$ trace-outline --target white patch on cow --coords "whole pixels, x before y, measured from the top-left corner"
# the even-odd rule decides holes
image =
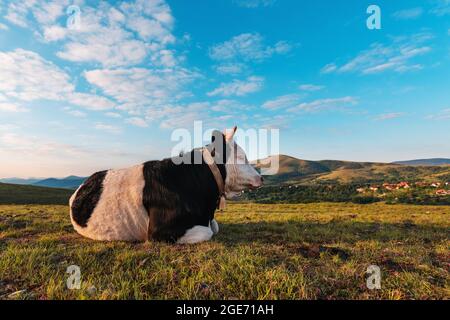
[[[233,139],[234,134],[237,128],[235,127],[231,132],[226,134],[226,142],[232,154],[228,155],[226,165],[225,163],[227,174],[225,185],[226,197],[230,198],[237,195],[243,191],[249,189],[255,189],[262,186],[263,180],[261,176],[249,162],[244,151]]]
[[[143,172],[143,164],[129,168],[117,170],[109,170],[106,175],[103,184],[103,191],[97,205],[88,221],[86,229],[80,226],[72,219],[72,223],[76,231],[84,236],[94,240],[111,241],[119,240],[124,241],[146,241],[147,237],[149,220],[148,214],[143,204],[143,190],[145,183]]]
[[[178,239],[177,243],[180,244],[191,244],[203,242],[208,241],[212,238],[213,234],[213,230],[209,227],[201,226],[196,226],[186,231],[185,235],[179,239]]]
[[[211,219],[210,227],[213,232],[214,235],[218,234],[219,230],[219,226],[216,220],[214,218],[212,221]]]

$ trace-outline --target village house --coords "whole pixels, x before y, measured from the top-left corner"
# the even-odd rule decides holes
[[[385,189],[390,191],[394,190],[405,189],[409,189],[410,187],[409,183],[407,182],[401,182],[396,184],[384,183],[383,186]]]
[[[441,186],[441,183],[439,182],[435,182],[431,184],[431,188],[432,187],[436,188]]]
[[[410,187],[408,183],[409,182],[399,182],[401,183],[397,184],[397,188],[400,189],[400,188],[409,189]]]
[[[436,191],[436,195],[444,196],[446,195],[450,195],[450,190],[447,190],[441,189]]]
[[[396,186],[388,183],[384,183],[383,186],[385,189],[390,191],[394,190]]]

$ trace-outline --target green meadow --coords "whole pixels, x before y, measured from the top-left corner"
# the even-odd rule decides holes
[[[68,214],[68,207],[63,205],[0,205],[0,299],[446,299],[450,298],[450,239],[450,206],[387,205],[382,203],[364,205],[340,203],[286,204],[245,204],[231,203],[225,211],[216,215],[221,231],[211,242],[186,246],[161,243],[100,243],[83,238],[73,231]],[[366,271],[369,265],[378,265],[381,271],[381,289],[369,290],[366,285]],[[81,289],[69,290],[66,283],[70,275],[66,272],[69,265],[79,265],[81,273]]]

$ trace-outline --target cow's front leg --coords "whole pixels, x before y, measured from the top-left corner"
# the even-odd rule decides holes
[[[213,230],[209,227],[201,226],[194,226],[194,227],[186,231],[186,233],[182,237],[178,239],[177,243],[180,244],[191,244],[203,242],[208,241],[212,238],[213,234]]]
[[[214,218],[213,220],[211,220],[210,224],[211,230],[212,230],[214,235],[218,234],[219,230],[219,226],[216,220]]]

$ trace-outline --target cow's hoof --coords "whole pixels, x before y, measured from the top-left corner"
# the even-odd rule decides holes
[[[212,238],[213,234],[213,232],[211,228],[203,226],[196,226],[186,231],[185,235],[179,239],[178,239],[177,243],[180,244],[191,244],[203,242],[208,241]]]

